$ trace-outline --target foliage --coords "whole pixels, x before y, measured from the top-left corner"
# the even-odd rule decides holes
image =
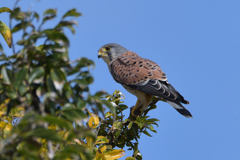
[[[9,28],[4,22],[0,21],[0,32],[7,44],[8,44],[9,48],[11,48],[12,42],[12,37],[11,30]],[[0,7],[0,13],[6,12],[10,12],[11,14],[12,10],[10,10],[10,9],[6,7],[2,7],[1,9]]]
[[[73,20],[68,20],[69,17],[79,17],[81,14],[74,9],[70,10],[63,15],[60,21],[55,27],[48,29],[43,29],[45,24],[57,16],[57,12],[54,8],[46,10],[41,21],[38,13],[34,12],[23,12],[19,8],[15,8],[10,14],[11,21],[17,23],[10,32],[15,33],[21,31],[23,34],[21,38],[17,43],[19,50],[15,52],[15,47],[13,43],[13,54],[7,57],[1,46],[0,65],[0,134],[1,138],[0,145],[0,159],[90,159],[98,160],[103,159],[110,160],[117,159],[124,156],[124,147],[133,151],[133,157],[128,157],[127,160],[136,159],[142,159],[138,146],[138,140],[142,133],[151,136],[148,131],[156,132],[153,127],[158,120],[153,118],[149,118],[146,114],[149,110],[156,108],[154,102],[150,107],[143,117],[129,117],[124,119],[123,111],[128,108],[122,101],[123,97],[120,91],[115,91],[111,96],[102,91],[90,95],[89,86],[94,81],[89,69],[94,66],[93,61],[83,57],[70,62],[68,55],[69,40],[64,32],[65,28],[69,28],[74,35],[75,31],[74,26],[78,22]]]

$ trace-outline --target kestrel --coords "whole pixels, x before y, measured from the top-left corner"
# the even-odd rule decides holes
[[[191,113],[180,103],[189,104],[189,101],[185,100],[183,96],[167,81],[166,75],[156,63],[150,60],[141,57],[137,54],[129,50],[118,44],[114,43],[110,43],[102,46],[98,51],[98,58],[102,58],[107,64],[110,72],[113,78],[116,82],[121,84],[127,91],[134,95],[138,98],[136,103],[131,112],[133,116],[139,115],[139,110],[141,111],[146,110],[151,102],[152,96],[156,96],[164,99],[181,114],[186,117],[192,117]]]

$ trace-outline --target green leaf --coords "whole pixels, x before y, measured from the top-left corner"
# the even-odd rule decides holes
[[[51,69],[50,74],[53,81],[54,85],[56,89],[61,91],[63,87],[65,79],[66,79],[64,73],[59,69]]]
[[[19,89],[18,89],[21,96],[22,96],[27,92],[29,91],[29,88],[24,84],[20,84]]]
[[[48,9],[44,11],[43,15],[45,16],[50,14],[51,15],[56,15],[57,10],[55,9]]]
[[[81,58],[78,63],[76,67],[76,68],[80,69],[84,67],[87,67],[94,66],[94,62],[93,61],[86,58]]]
[[[0,9],[0,13],[6,12],[10,12],[11,14],[12,10],[6,7],[1,7]]]
[[[37,83],[41,83],[41,79],[43,78],[44,72],[45,72],[43,67],[39,67],[34,69],[33,69],[31,73],[30,74],[28,81],[28,83],[32,84],[31,83],[33,82],[39,84]]]
[[[117,139],[120,135],[122,131],[121,130],[117,130],[114,134],[115,135],[115,139]]]
[[[128,129],[132,129],[131,128],[133,124],[133,121],[131,121],[128,126]]]
[[[26,29],[27,27],[31,25],[32,24],[28,21],[23,21],[25,22],[20,22],[19,24],[15,25],[13,29],[12,28],[12,33],[14,33],[22,29]]]
[[[121,104],[119,105],[118,105],[121,110],[122,111],[128,108],[128,106],[126,105]]]
[[[76,61],[77,65],[73,66],[73,68],[69,71],[68,75],[69,73],[69,75],[74,74],[78,72],[80,72],[78,71],[85,67],[88,67],[88,70],[91,66],[94,67],[94,62],[86,58],[81,58],[77,60]],[[78,75],[84,77],[90,76],[89,75],[89,71],[83,71]]]
[[[140,117],[137,117],[136,121],[135,122],[139,127],[141,130],[144,126],[144,123],[142,122]]]
[[[1,35],[5,38],[4,39],[8,45],[9,47],[10,49],[12,45],[12,35],[11,31],[7,25],[1,21],[0,22],[0,31]]]
[[[46,33],[48,37],[48,39],[53,41],[55,42],[59,42],[60,40],[63,45],[68,47],[69,45],[69,41],[65,34],[55,30],[48,31],[50,30],[44,30],[43,33]]]
[[[106,105],[110,110],[112,113],[115,113],[115,108],[114,108],[112,103],[106,100],[102,100],[102,103]]]
[[[73,126],[72,123],[69,122],[61,118],[54,117],[52,116],[46,116],[42,118],[44,119],[42,120],[44,120],[50,123],[51,124],[58,125],[58,126],[66,129],[67,130],[73,130]]]
[[[71,83],[65,83],[63,90],[64,90],[64,96],[65,94],[66,98],[69,98],[73,96],[74,95],[75,95],[73,92],[72,88],[70,84]]]
[[[13,18],[17,20],[24,20],[25,16],[25,13],[21,12],[19,7],[18,7],[16,8],[12,11],[12,12],[10,16],[11,19],[13,19]]]
[[[0,42],[0,52],[5,53],[3,52],[3,48]]]
[[[38,160],[39,158],[38,152],[35,151],[35,153],[32,149],[31,151],[25,148],[20,148],[22,149],[18,149],[18,151],[21,155],[22,160],[23,159],[27,158],[28,159]],[[27,144],[29,144],[28,142]]]
[[[104,136],[97,136],[96,144],[98,144],[109,143],[109,139],[108,139]]]
[[[153,132],[157,133],[156,129],[155,131],[152,125],[150,124],[147,128]]]
[[[77,108],[82,109],[85,107],[86,107],[87,102],[82,100],[83,99],[78,99],[77,104]]]
[[[82,90],[86,88],[88,85],[87,81],[84,79],[77,79],[76,81],[79,86]]]
[[[55,9],[49,9],[45,11],[43,15],[44,15],[44,17],[42,23],[43,24],[48,20],[50,20],[56,17],[57,10]]]
[[[133,157],[128,157],[124,160],[137,160]]]
[[[65,45],[63,46],[58,45],[60,44],[56,44],[52,47],[53,48],[48,50],[52,52],[52,54],[53,58],[57,60],[54,61],[62,61],[67,62],[64,64],[68,65],[67,63],[69,59],[68,54],[68,49]]]
[[[105,118],[109,118],[110,117],[114,115],[110,112],[108,112],[105,114]]]
[[[149,116],[143,116],[141,117],[140,118],[140,122],[144,122]]]
[[[32,95],[33,94],[27,93],[26,96],[25,104],[26,102],[29,106],[32,102],[32,98],[33,100]]]
[[[114,121],[113,126],[112,125],[113,129],[116,129],[121,130],[122,128],[122,122],[120,121]]]
[[[72,159],[69,157],[74,157],[74,159],[82,159],[91,160],[92,158],[91,152],[89,152],[85,146],[79,145],[68,145],[57,153],[54,159],[70,159],[68,158]],[[83,157],[84,155],[84,158],[81,158],[79,155],[80,152]]]
[[[17,73],[15,79],[15,81],[13,85],[16,90],[18,90],[19,86],[22,84],[25,79],[27,74],[28,69],[26,66],[24,67],[18,72]]]
[[[63,118],[64,117],[68,119],[68,120],[73,121],[73,122],[78,121],[87,117],[86,113],[85,115],[84,113],[81,109],[70,107],[64,107],[62,111]]]
[[[143,133],[150,137],[153,137],[145,130],[144,129]]]
[[[27,42],[27,40],[23,39],[16,42],[18,43],[16,44],[21,45],[25,45]]]
[[[36,21],[39,21],[39,17],[38,13],[34,12],[34,16],[32,17],[34,17],[38,20]]]
[[[87,131],[83,131],[82,134],[83,136],[81,137],[85,137],[87,141],[87,144],[90,140],[91,142],[89,143],[93,143],[96,142],[97,138],[95,134],[91,132]]]
[[[93,77],[89,76],[85,78],[87,79],[86,80],[88,84],[92,84],[94,80]]]
[[[159,121],[159,120],[155,118],[151,118],[146,120],[148,122],[154,122]]]
[[[45,104],[49,98],[51,100],[53,101],[57,98],[58,94],[57,96],[56,92],[48,92],[44,94],[42,99]]]
[[[56,92],[56,91],[53,81],[49,75],[47,75],[47,83],[46,81],[47,85],[48,91],[51,91]]]
[[[75,34],[75,28],[74,30],[73,25],[78,25],[78,22],[73,20],[71,21],[62,21],[55,27],[56,29],[66,27],[70,29],[73,34]]]
[[[38,137],[43,138],[47,140],[51,140],[55,142],[62,142],[62,138],[58,135],[56,131],[50,129],[40,128],[35,128],[24,135],[25,138],[32,137]]]
[[[73,17],[71,16],[78,17],[82,14],[78,12],[77,13],[76,9],[72,9],[70,10],[66,13],[63,15],[62,19],[63,19],[70,16]]]
[[[17,93],[15,91],[11,90],[7,90],[6,93],[8,97],[12,99],[16,99],[17,97]]]
[[[11,83],[7,70],[5,66],[3,66],[1,70],[1,73],[3,77],[3,82],[6,84],[10,85]]]

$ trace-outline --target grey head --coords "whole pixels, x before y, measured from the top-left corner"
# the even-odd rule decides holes
[[[116,43],[110,43],[103,45],[98,51],[98,58],[102,58],[109,66],[111,62],[115,60],[120,56],[129,50],[127,50],[127,49],[120,45]]]

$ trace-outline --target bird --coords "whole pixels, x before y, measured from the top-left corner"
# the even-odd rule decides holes
[[[159,65],[152,61],[147,59],[143,58],[136,53],[131,51],[120,45],[116,43],[109,43],[102,46],[98,51],[98,58],[102,58],[106,63],[111,74],[113,78],[116,82],[121,84],[126,90],[137,97],[137,101],[135,105],[131,111],[131,115],[136,116],[141,115],[148,107],[151,102],[153,96],[157,97],[162,98],[181,114],[188,118],[192,118],[191,113],[181,104],[189,104],[189,101],[185,100],[183,96],[168,82],[166,74],[162,70]]]

